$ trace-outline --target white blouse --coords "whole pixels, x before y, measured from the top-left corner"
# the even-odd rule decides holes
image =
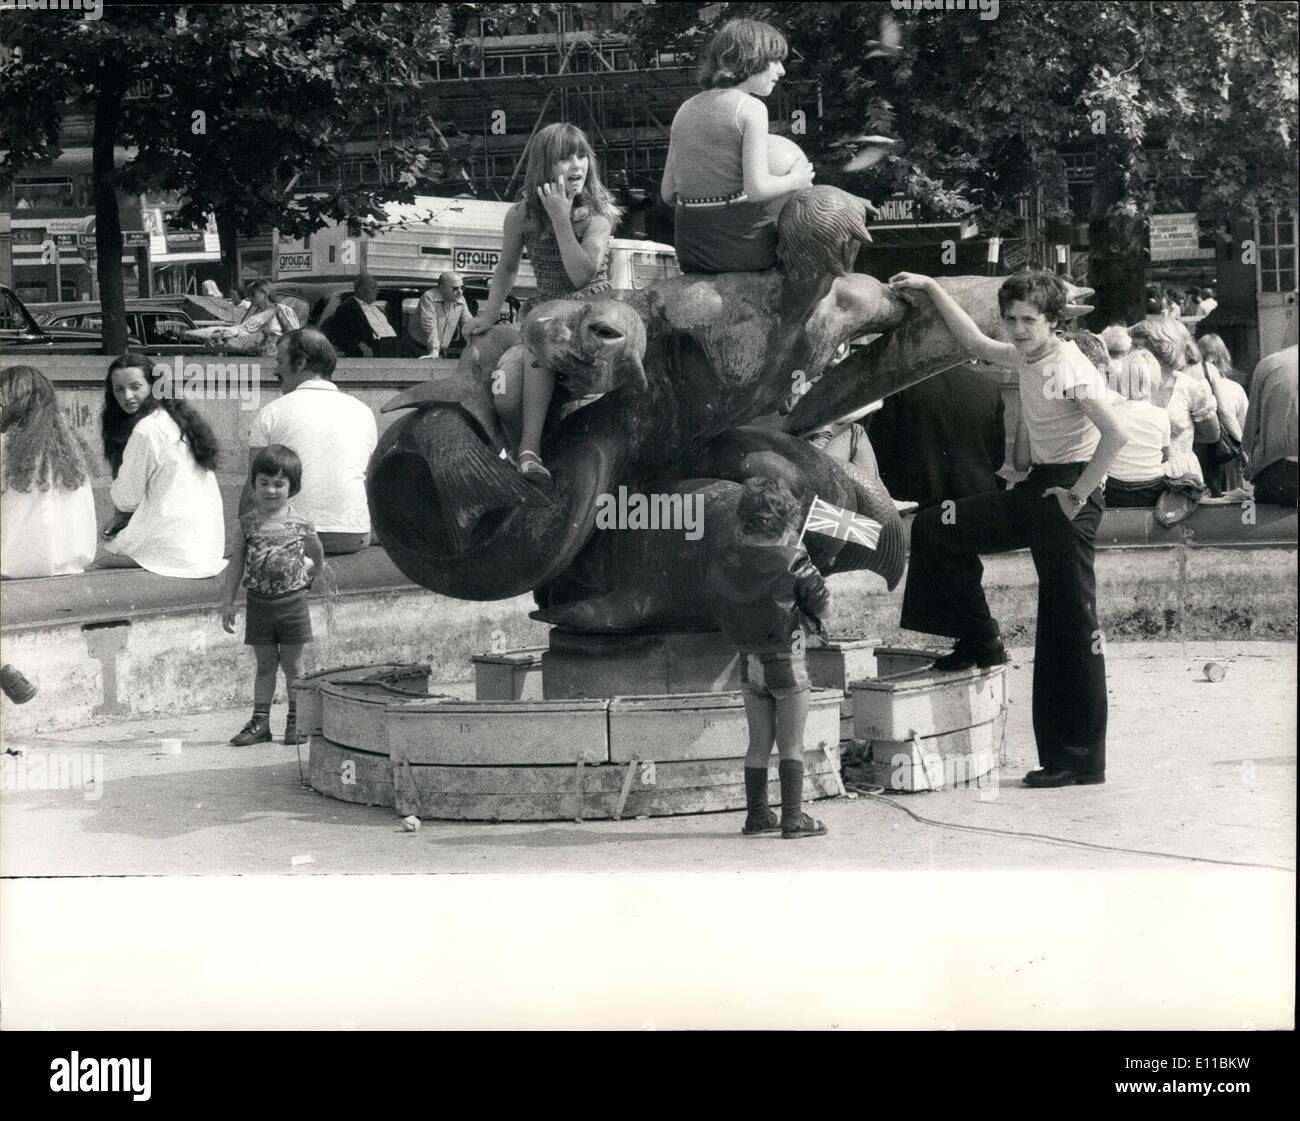
[[[224,570],[225,527],[220,492],[215,472],[199,467],[173,418],[160,406],[136,424],[127,443],[118,477],[113,482],[110,493],[116,509],[134,512],[129,524],[105,547],[111,553],[129,556],[143,568],[161,575],[195,579],[209,578]]]
[[[88,479],[76,490],[63,490],[53,486],[42,490],[34,482],[31,491],[25,493],[7,487],[0,496],[0,575],[9,578],[32,578],[81,573],[94,561],[97,541],[96,515],[91,485]],[[0,436],[0,472],[3,468],[3,440]]]

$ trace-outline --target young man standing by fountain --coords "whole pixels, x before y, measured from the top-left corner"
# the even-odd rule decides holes
[[[1026,786],[1051,787],[1104,782],[1107,697],[1102,634],[1097,624],[1093,542],[1102,516],[1104,475],[1128,437],[1100,374],[1074,344],[1054,336],[1068,300],[1064,282],[1048,272],[1010,276],[997,295],[1007,342],[988,337],[932,278],[901,272],[889,280],[893,289],[926,294],[959,342],[975,357],[1018,371],[1020,399],[1034,462],[1028,478],[1011,491],[976,495],[920,512],[913,525],[901,627],[957,639],[953,652],[935,662],[935,669],[951,671],[1006,663],[1006,653],[983,591],[981,555],[1029,547],[1039,579],[1033,690],[1033,722],[1041,767],[1025,776]]]

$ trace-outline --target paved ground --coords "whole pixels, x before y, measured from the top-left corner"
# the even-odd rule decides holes
[[[426,822],[417,834],[404,833],[394,811],[334,802],[301,785],[295,749],[276,744],[235,749],[224,742],[247,718],[244,711],[104,724],[26,741],[23,763],[6,757],[0,801],[0,876],[50,876],[472,872],[1011,870],[1193,869],[1196,861],[1254,864],[1293,870],[1296,841],[1296,648],[1288,643],[1112,643],[1107,651],[1111,692],[1108,783],[1100,786],[1038,792],[1021,787],[1019,779],[1035,763],[1029,713],[1032,650],[1014,649],[1006,765],[995,789],[821,802],[815,812],[831,826],[829,837],[791,846],[777,837],[741,838],[739,813],[611,822],[505,825]],[[89,758],[102,753],[102,783],[93,789],[37,789],[39,763],[76,752]],[[182,755],[160,755],[148,741],[169,732],[184,737]],[[1223,683],[1205,682],[1199,668],[1212,658],[1228,667]]]

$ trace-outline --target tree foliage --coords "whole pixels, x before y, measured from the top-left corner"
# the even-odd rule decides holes
[[[1052,0],[1002,0],[995,19],[981,19],[979,11],[897,10],[889,2],[723,4],[703,23],[689,4],[664,4],[644,7],[626,25],[642,56],[665,49],[694,60],[721,23],[740,14],[766,20],[784,30],[795,58],[789,76],[802,81],[809,132],[798,138],[818,166],[818,182],[833,182],[869,195],[904,191],[944,216],[975,210],[989,229],[1006,225],[1020,194],[1041,189],[1048,212],[1068,208],[1062,150],[1091,150],[1121,184],[1106,206],[1117,214],[1147,213],[1179,194],[1178,206],[1208,215],[1240,206],[1249,211],[1293,203],[1297,193],[1297,6],[1249,1],[1061,3]],[[848,174],[839,170],[863,134],[885,134],[902,140],[903,148],[864,173]],[[901,33],[901,52],[894,54],[876,45],[890,20]],[[1188,199],[1186,183],[1200,185]],[[812,103],[819,89],[822,112]]]
[[[70,105],[92,111],[99,276],[105,307],[105,345],[114,350],[125,343],[120,274],[121,238],[116,193],[176,193],[183,201],[176,220],[199,227],[215,212],[231,281],[235,238],[274,227],[299,236],[334,220],[364,219],[385,201],[408,201],[428,185],[429,147],[402,136],[384,137],[383,125],[401,99],[419,99],[429,63],[452,48],[450,6],[410,4],[360,5],[345,3],[313,5],[107,6],[100,21],[82,20],[77,12],[50,11],[7,23],[8,49],[0,62],[0,182],[8,182],[22,168],[57,157],[61,116]],[[330,186],[308,195],[294,193],[301,174],[334,160],[361,121],[379,126],[384,172],[377,183]],[[135,154],[120,167],[114,166],[113,148],[133,149]],[[141,96],[126,96],[138,83],[148,83]]]

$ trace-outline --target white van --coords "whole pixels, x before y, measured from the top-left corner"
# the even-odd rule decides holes
[[[385,221],[359,237],[350,237],[344,224],[332,224],[298,241],[274,235],[271,278],[276,282],[349,281],[364,270],[382,285],[435,285],[441,272],[455,271],[469,283],[489,280],[500,258],[503,223],[511,203],[464,198],[421,197],[411,204],[387,204]],[[680,273],[674,248],[661,243],[613,238],[610,249],[610,280],[615,288],[635,289]],[[511,295],[522,301],[536,293],[536,279],[525,251]]]

